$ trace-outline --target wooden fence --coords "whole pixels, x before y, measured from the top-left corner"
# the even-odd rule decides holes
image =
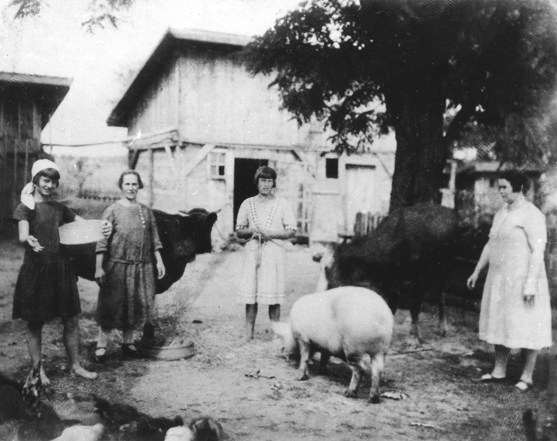
[[[386,216],[386,214],[375,213],[365,212],[360,212],[356,214],[356,218],[354,226],[354,233],[355,237],[368,235],[369,233],[373,231]]]

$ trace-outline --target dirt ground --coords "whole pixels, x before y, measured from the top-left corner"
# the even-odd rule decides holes
[[[406,399],[384,398],[380,405],[368,404],[369,382],[367,377],[356,399],[346,399],[343,394],[350,378],[350,368],[333,358],[327,376],[317,376],[315,366],[308,382],[295,381],[295,364],[287,363],[281,354],[279,342],[273,338],[266,309],[259,310],[255,341],[242,344],[243,305],[235,303],[236,283],[242,260],[241,250],[199,256],[186,268],[185,277],[168,292],[157,297],[157,303],[167,304],[179,298],[188,300],[192,305],[187,315],[183,335],[194,343],[196,353],[192,358],[176,361],[136,360],[122,359],[118,346],[121,337],[115,333],[108,361],[101,365],[93,361],[96,327],[93,319],[97,290],[94,283],[79,280],[83,311],[81,320],[82,354],[85,366],[99,373],[97,381],[79,380],[68,375],[59,322],[45,326],[44,346],[45,368],[52,381],[53,400],[60,403],[67,395],[95,393],[113,401],[130,404],[153,416],[183,416],[186,420],[207,414],[221,422],[229,439],[246,441],[289,440],[525,440],[522,418],[524,410],[533,409],[540,423],[539,430],[554,437],[557,382],[554,347],[540,355],[535,374],[535,390],[525,393],[516,392],[513,387],[519,374],[520,356],[515,356],[511,362],[509,383],[493,385],[479,384],[477,378],[491,367],[491,349],[477,339],[477,313],[450,308],[448,313],[450,328],[449,336],[441,337],[437,331],[435,307],[426,304],[421,316],[423,333],[426,343],[418,347],[410,345],[408,337],[410,322],[407,310],[395,315],[395,336],[382,378],[382,391],[396,393]],[[0,371],[22,381],[30,367],[26,346],[25,323],[11,320],[11,303],[18,270],[22,260],[22,249],[8,241],[0,243]],[[299,296],[312,292],[319,270],[307,247],[298,246],[288,253],[288,300],[282,315],[287,318],[289,307]],[[4,427],[0,434],[10,440],[13,427]]]

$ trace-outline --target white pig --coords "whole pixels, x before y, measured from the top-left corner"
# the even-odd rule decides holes
[[[384,365],[385,356],[391,342],[393,330],[393,315],[383,298],[374,292],[365,288],[348,286],[308,295],[302,297],[293,304],[290,314],[290,323],[273,323],[273,331],[282,337],[286,353],[300,353],[299,380],[308,380],[308,361],[315,351],[321,353],[320,373],[324,373],[330,356],[341,358],[348,363],[352,371],[351,381],[345,393],[346,397],[355,397],[362,376],[367,370],[371,370],[371,386],[369,402],[380,403],[380,375]]]

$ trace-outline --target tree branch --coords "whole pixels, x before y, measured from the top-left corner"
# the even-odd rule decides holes
[[[444,135],[445,148],[448,149],[453,142],[458,138],[463,128],[473,115],[475,110],[475,106],[471,104],[465,104],[460,110],[454,117],[447,128],[445,136]]]

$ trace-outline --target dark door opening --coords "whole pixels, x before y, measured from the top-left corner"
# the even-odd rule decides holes
[[[253,178],[257,169],[261,166],[268,165],[268,160],[264,159],[235,158],[234,167],[234,196],[233,200],[234,220],[234,229],[236,226],[236,219],[241,203],[248,198],[257,195],[258,191],[253,181]]]

